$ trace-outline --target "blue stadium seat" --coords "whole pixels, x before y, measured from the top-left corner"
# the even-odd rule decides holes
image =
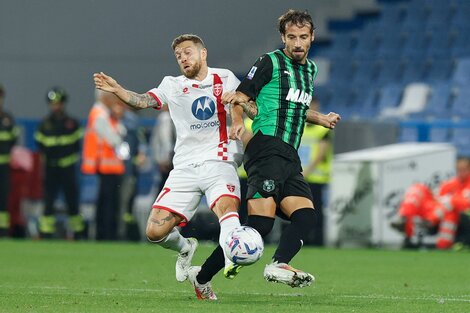
[[[450,53],[450,47],[452,46],[455,34],[452,32],[438,30],[440,31],[432,31],[427,37],[426,55],[430,57],[441,58],[447,58]]]
[[[342,57],[344,58],[332,59],[330,61],[330,66],[329,79],[334,83],[341,83],[350,82],[354,76],[354,72],[355,68],[352,63],[351,58]]]
[[[427,40],[426,35],[422,32],[406,32],[406,39],[402,51],[402,56],[406,58],[425,58],[425,54],[427,45]]]
[[[379,72],[379,63],[369,60],[362,60],[364,61],[359,61],[354,64],[355,68],[354,75],[352,79],[352,84],[359,84],[363,85],[365,82],[370,84],[376,82]]]
[[[456,68],[454,72],[452,80],[455,83],[463,85],[467,85],[470,84],[470,58],[462,58],[457,61]]]
[[[437,126],[433,127],[430,127],[429,132],[429,141],[432,142],[449,142],[450,138],[450,131],[448,127],[444,127]]]
[[[455,58],[469,56],[470,54],[470,38],[469,33],[470,32],[461,30],[455,29],[451,31],[455,34],[453,36],[454,40],[450,49],[450,51],[451,57]]]
[[[470,102],[469,104],[470,96],[470,89],[466,86],[462,88],[459,88],[458,92],[457,92],[453,103],[452,106],[451,114],[453,118],[468,119],[470,119]]]
[[[470,156],[470,127],[455,127],[452,132],[452,136],[451,141],[453,145],[457,148],[459,156],[460,155]]]
[[[425,74],[424,80],[429,82],[438,81],[442,81],[449,80],[452,74],[454,66],[454,60],[447,58],[440,58],[436,59],[432,59],[428,61],[428,65]]]
[[[400,128],[399,137],[399,142],[417,142],[419,138],[418,128],[415,126],[403,126]]]
[[[380,62],[380,68],[377,79],[377,83],[384,85],[390,83],[394,83],[401,80],[403,73],[404,68],[404,64],[398,58],[393,60],[384,60]]]
[[[395,30],[386,34],[380,42],[378,47],[377,56],[380,58],[393,58],[398,56],[396,55],[401,55],[402,49],[406,40],[406,34]],[[377,30],[377,32],[381,32],[381,30]]]
[[[427,61],[421,58],[411,58],[409,59],[404,59],[401,61],[403,65],[403,69],[402,80],[405,84],[406,83],[421,81],[424,79],[427,67]]]
[[[342,58],[346,55],[350,53],[355,48],[356,44],[356,38],[349,32],[338,32],[333,35],[333,42],[331,46],[328,50],[328,56],[336,59],[338,58]]]
[[[324,85],[316,85],[314,88],[314,95],[319,99],[320,103],[322,109],[327,108],[329,105],[329,94],[328,87]]]
[[[382,36],[372,29],[370,30],[365,29],[358,38],[357,45],[353,52],[353,56],[356,58],[369,59],[371,55],[375,54],[377,52],[380,42]]]
[[[396,107],[399,105],[403,92],[403,86],[396,84],[389,84],[381,88],[380,95],[377,105],[377,110],[381,111],[385,108]]]
[[[352,107],[354,108],[353,117],[359,118],[366,119],[377,117],[380,113],[377,106],[380,98],[380,91],[369,84],[370,85],[365,84],[361,85],[354,85],[355,91],[355,95],[353,98]]]
[[[427,3],[429,11],[429,15],[427,19],[426,26],[426,30],[435,30],[442,31],[445,27],[451,26],[447,22],[452,20],[456,12],[456,8],[448,3],[450,2],[444,0],[434,1],[429,0],[429,2]]]
[[[423,113],[426,117],[435,118],[439,118],[444,119],[450,117],[450,104],[452,96],[452,88],[450,84],[441,82],[442,83],[436,83],[432,85],[432,89],[430,97],[426,105],[425,111]]]
[[[394,3],[382,3],[380,7],[381,7],[381,11],[380,16],[379,23],[383,25],[400,25],[405,17],[405,11],[404,7],[397,5]]]
[[[401,29],[403,30],[417,32],[423,32],[426,28],[426,22],[429,14],[429,10],[427,10],[423,4],[418,1],[411,1],[406,8],[406,14],[402,24],[401,25]]]
[[[450,21],[450,27],[468,31],[470,28],[470,19],[468,18],[470,13],[470,9],[469,9],[464,6],[458,8],[455,14],[451,20]]]

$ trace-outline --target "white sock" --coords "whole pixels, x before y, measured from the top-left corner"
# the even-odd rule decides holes
[[[190,249],[190,245],[187,238],[183,237],[176,228],[173,228],[169,234],[163,239],[159,241],[151,241],[152,243],[156,243],[164,248],[172,250],[179,252],[179,253],[188,251]]]
[[[221,247],[224,247],[226,237],[227,237],[230,231],[239,226],[240,226],[240,222],[238,213],[236,212],[228,212],[219,219],[220,226],[219,243]],[[225,264],[227,265],[232,262],[224,255],[225,259]]]

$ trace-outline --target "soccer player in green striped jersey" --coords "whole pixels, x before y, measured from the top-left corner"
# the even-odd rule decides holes
[[[230,133],[231,139],[239,139],[244,131],[244,124],[242,120],[243,111],[253,119],[252,129],[254,136],[247,144],[244,159],[244,165],[248,175],[248,216],[247,225],[256,228],[264,238],[271,230],[276,215],[292,222],[282,233],[279,244],[271,263],[265,267],[264,276],[266,280],[286,284],[292,287],[307,287],[315,280],[312,274],[291,267],[289,263],[302,247],[304,238],[314,224],[315,212],[310,189],[303,176],[300,160],[297,152],[306,122],[314,123],[329,128],[334,128],[340,118],[338,114],[331,112],[326,115],[309,109],[314,90],[313,82],[317,73],[317,65],[307,58],[310,47],[314,39],[314,25],[311,17],[307,11],[289,10],[279,18],[279,29],[284,48],[265,54],[257,60],[235,92],[223,94],[223,101],[232,104],[232,126]]]

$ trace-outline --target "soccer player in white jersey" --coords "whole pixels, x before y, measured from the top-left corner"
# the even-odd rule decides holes
[[[169,111],[176,128],[177,136],[173,161],[174,166],[164,187],[154,202],[148,221],[146,235],[150,241],[179,253],[176,265],[176,277],[179,282],[188,279],[188,270],[198,242],[193,238],[184,238],[175,226],[184,226],[194,215],[202,196],[205,195],[212,211],[218,216],[220,225],[219,250],[230,231],[240,225],[238,210],[240,199],[240,187],[236,169],[241,162],[242,154],[242,145],[240,141],[228,139],[228,129],[230,122],[228,114],[229,110],[221,101],[222,92],[233,91],[239,86],[239,81],[232,72],[226,69],[210,68],[207,64],[207,51],[200,37],[190,34],[185,34],[174,39],[172,46],[177,62],[183,75],[177,77],[165,76],[159,86],[141,95],[125,89],[115,80],[102,72],[93,74],[96,88],[115,94],[131,107],[160,109],[164,105],[168,105]],[[216,300],[210,282],[200,284],[196,278],[200,267],[191,267],[189,277],[199,299]],[[238,271],[235,265],[226,259],[226,276],[234,275]]]

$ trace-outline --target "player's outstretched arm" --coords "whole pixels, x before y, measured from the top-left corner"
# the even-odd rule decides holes
[[[341,116],[337,113],[331,112],[326,115],[321,113],[314,110],[308,109],[307,112],[307,116],[306,121],[310,123],[320,125],[327,128],[334,129],[337,123],[341,120]]]
[[[250,119],[254,119],[258,112],[256,104],[254,101],[250,100],[250,98],[242,92],[237,91],[235,92],[227,92],[222,95],[222,101],[225,103],[229,103],[235,106],[235,109],[237,105],[238,105],[242,107],[245,113]]]
[[[102,72],[93,75],[96,88],[108,92],[113,93],[129,106],[139,109],[158,106],[159,105],[155,99],[151,95],[147,94],[140,94],[124,89],[116,80]]]
[[[222,95],[222,101],[231,105],[230,109],[231,109],[232,126],[230,127],[229,134],[229,139],[236,139],[241,140],[245,130],[243,119],[243,112],[245,112],[249,118],[253,119],[257,114],[257,109],[255,101],[250,101],[249,97],[242,93],[237,91],[238,92],[227,92]]]

